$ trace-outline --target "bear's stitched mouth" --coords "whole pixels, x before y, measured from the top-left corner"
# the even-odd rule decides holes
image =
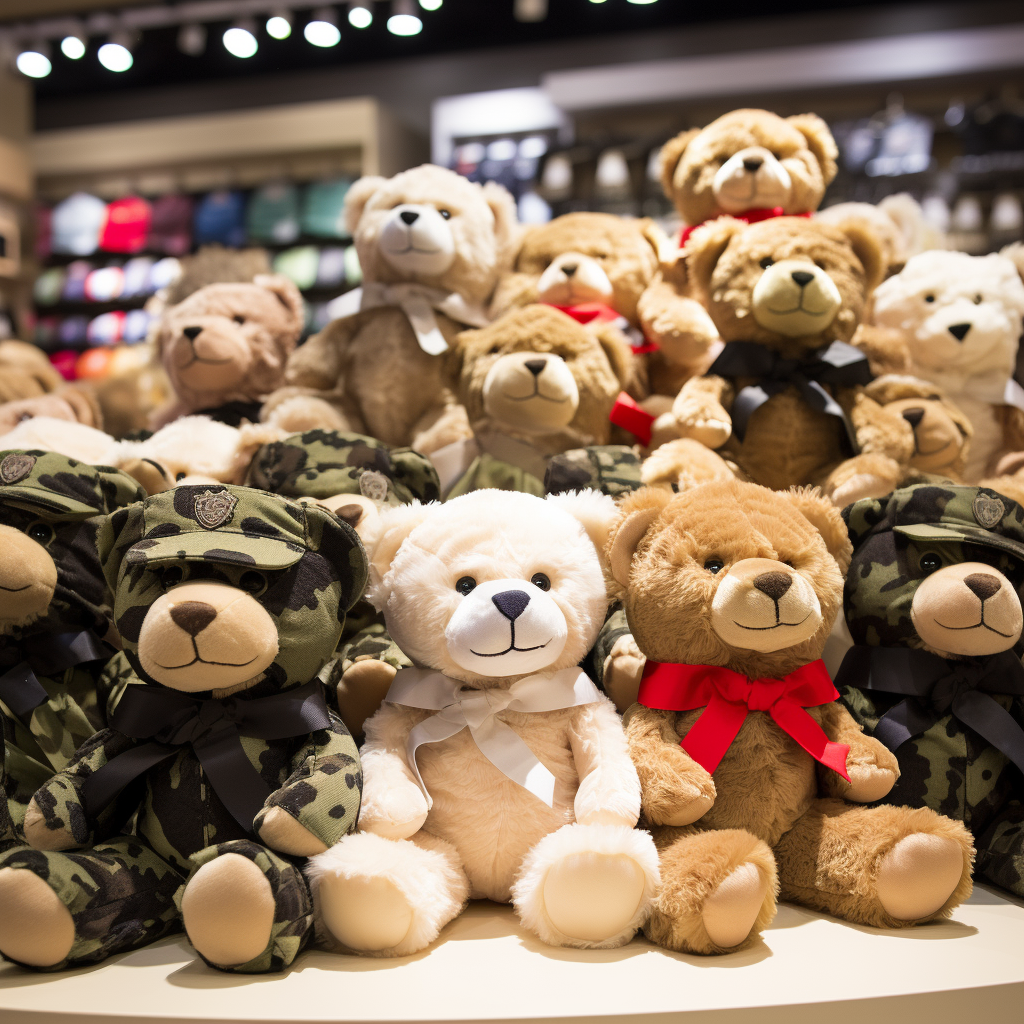
[[[508,400],[513,401],[526,401],[537,398],[557,404],[563,404],[569,400],[568,396],[561,398],[553,398],[542,393],[539,388],[539,382],[535,381],[534,391],[530,394],[525,396],[515,396],[511,395],[506,392],[501,392],[502,396]]]
[[[915,443],[915,455],[919,455],[924,457],[928,457],[939,454],[951,447],[955,443],[952,441],[946,442],[945,444],[935,449],[927,451],[922,450],[919,446],[917,437],[915,433],[914,437]]]
[[[785,310],[777,310],[767,307],[767,311],[772,314],[782,316],[792,314],[798,312],[802,312],[815,317],[826,315],[829,311],[828,309],[820,311],[814,311],[803,306],[802,302],[795,307]]]
[[[803,619],[793,623],[779,622],[771,626],[759,627],[747,626],[733,619],[734,624],[744,629],[754,631],[766,631],[782,627],[794,627],[800,625],[810,617],[811,611]]]
[[[228,663],[208,660],[201,657],[198,651],[198,647],[194,637],[192,641],[195,656],[190,662],[175,666],[169,666],[154,662],[159,668],[170,671],[190,667],[198,663],[222,667],[244,667],[257,660],[258,655],[245,662],[239,663]]]
[[[0,585],[0,590],[11,593],[21,592],[30,588],[32,585],[31,583],[25,585],[21,587],[17,587],[13,588]]]
[[[409,245],[405,248],[400,250],[390,249],[382,247],[383,252],[387,255],[395,256],[402,255],[412,252],[414,253],[431,255],[441,253],[443,250],[439,248],[429,249],[425,249],[417,247],[410,241]]]
[[[470,653],[479,657],[498,657],[513,652],[531,652],[545,648],[551,641],[551,639],[542,644],[526,648],[520,648],[515,645],[515,623],[513,619],[510,624],[511,632],[509,647],[502,651],[491,653],[486,653],[478,652],[470,648]]]
[[[983,628],[993,632],[1002,637],[1007,638],[1012,638],[1014,634],[1006,634],[994,628],[984,621],[984,609],[982,609],[982,616],[980,622],[975,624],[966,626],[947,626],[933,618],[934,623],[944,629],[955,631],[960,631],[972,629]]]

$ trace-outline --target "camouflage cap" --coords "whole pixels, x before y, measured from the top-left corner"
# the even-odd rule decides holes
[[[93,466],[54,452],[9,450],[0,452],[0,501],[26,511],[57,519],[81,519],[106,514],[144,498],[145,492],[135,479],[112,467]]]
[[[391,448],[380,441],[364,435],[317,429],[306,431],[266,445],[258,451],[251,464],[246,485],[290,497],[322,499],[341,494],[358,494],[392,505],[408,504],[415,499],[426,502],[439,500],[440,491],[437,473],[429,459],[410,448]]]

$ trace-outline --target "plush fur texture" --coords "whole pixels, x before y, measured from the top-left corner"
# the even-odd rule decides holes
[[[639,814],[639,791],[615,709],[603,698],[595,703],[545,712],[499,712],[499,719],[517,733],[555,777],[554,804],[550,807],[488,762],[467,729],[419,749],[416,761],[433,803],[429,806],[407,762],[406,745],[411,729],[431,715],[421,710],[387,703],[368,721],[362,754],[364,785],[359,827],[405,850],[375,859],[364,836],[353,840],[353,869],[342,848],[314,859],[311,870],[318,879],[323,923],[334,921],[335,934],[365,934],[367,928],[339,895],[337,905],[322,906],[328,877],[390,878],[405,896],[395,914],[411,914],[408,935],[372,952],[394,956],[423,948],[469,897],[515,902],[526,924],[548,942],[586,947],[622,944],[646,915],[657,874],[649,838],[631,830]],[[437,505],[399,507],[385,512],[372,557],[369,599],[383,610],[389,633],[416,664],[442,671],[471,690],[507,689],[527,673],[572,669],[591,646],[604,620],[608,600],[599,555],[616,514],[612,500],[596,494],[569,494],[545,500],[530,495],[483,490]],[[515,621],[526,620],[533,604],[542,604],[549,621],[564,621],[564,641],[541,644],[541,660],[514,652],[469,661],[458,639],[469,608],[477,618],[476,650],[493,641],[488,609],[491,586],[519,589],[531,599]],[[600,902],[610,874],[619,877],[625,857],[639,882],[636,905],[615,916],[603,934],[584,934],[550,920],[543,908],[568,857],[583,857],[594,869],[584,905]],[[538,844],[575,822],[594,827],[544,846]],[[481,599],[454,586],[467,576],[487,595]],[[400,877],[408,866],[413,882]]]
[[[627,735],[641,781],[644,819],[653,825],[662,860],[663,884],[647,932],[669,948],[701,953],[720,952],[701,917],[704,903],[736,868],[749,863],[763,881],[761,904],[740,908],[754,935],[773,915],[775,883],[769,848],[773,851],[782,896],[859,923],[892,928],[914,922],[896,917],[880,893],[879,883],[923,886],[920,919],[946,916],[969,892],[973,846],[964,828],[933,813],[896,808],[853,808],[845,801],[870,802],[885,794],[899,775],[895,758],[879,741],[867,738],[842,706],[834,702],[808,710],[831,740],[848,744],[850,783],[816,763],[764,712],[751,712],[712,776],[678,745],[704,709],[676,714],[635,705],[627,715]],[[609,562],[624,599],[627,620],[642,653],[660,662],[723,665],[752,679],[779,678],[819,657],[841,605],[842,577],[853,551],[839,512],[814,491],[775,492],[731,480],[701,487],[674,497],[662,491],[640,490],[622,502],[620,524],[609,545]],[[752,649],[723,628],[723,597],[729,620],[759,621],[762,599],[783,603],[798,588],[820,611],[811,636],[777,625],[778,640]],[[758,592],[757,577],[744,572],[747,565],[786,576],[790,583],[780,598]],[[905,847],[888,859],[903,839],[923,834],[937,836],[938,866]]]
[[[884,273],[883,255],[875,236],[857,224],[847,224],[842,230],[802,219],[781,217],[750,225],[724,216],[694,231],[685,249],[689,273],[705,294],[708,310],[725,341],[758,342],[786,358],[803,358],[834,340],[851,342],[860,323],[868,295]],[[734,437],[728,411],[737,392],[755,379],[708,376],[687,382],[672,408],[681,433],[718,449],[738,466],[745,478],[775,488],[809,484],[821,485],[839,505],[866,495],[887,493],[896,485],[914,449],[912,428],[899,414],[889,413],[866,396],[862,387],[832,388],[833,395],[852,421],[862,454],[844,460],[843,428],[838,419],[812,409],[793,386],[775,395],[751,415],[743,442]]]
[[[266,415],[291,431],[321,427],[369,434],[393,445],[411,445],[428,452],[469,435],[464,412],[456,405],[444,375],[444,360],[423,351],[403,309],[393,305],[372,308],[332,322],[289,358],[285,384],[268,405]],[[500,185],[476,185],[450,170],[425,164],[387,179],[369,176],[354,183],[346,198],[346,221],[354,237],[365,284],[413,285],[460,297],[469,309],[483,310],[510,260],[517,229],[514,199]],[[438,328],[450,346],[465,324],[440,311],[435,314]]]
[[[0,402],[8,402],[20,399],[34,398],[58,390],[64,381],[42,351],[34,345],[14,339],[0,340]]]

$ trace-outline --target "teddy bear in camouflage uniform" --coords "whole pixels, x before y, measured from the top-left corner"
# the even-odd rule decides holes
[[[106,725],[105,665],[115,652],[108,644],[112,599],[100,565],[96,539],[105,515],[145,497],[136,480],[112,468],[90,466],[56,453],[9,451],[0,453],[0,719],[4,735],[3,780],[12,829],[19,829],[32,793],[53,774],[65,769],[78,747]]]
[[[315,500],[347,521],[368,544],[376,532],[380,511],[417,500],[424,503],[440,499],[438,475],[429,459],[410,448],[393,448],[376,439],[360,434],[314,429],[265,445],[254,457],[247,479],[249,485],[301,501]],[[362,739],[364,721],[378,709],[398,669],[411,667],[411,662],[387,634],[382,615],[362,599],[349,612],[336,657],[322,671],[321,678],[342,720],[357,738]]]
[[[201,957],[214,967],[245,972],[277,971],[291,963],[313,935],[311,899],[301,873],[301,859],[326,849],[355,826],[362,780],[356,746],[340,719],[327,709],[317,675],[336,649],[347,610],[361,595],[367,575],[366,555],[352,528],[325,510],[235,485],[187,485],[155,495],[109,516],[99,540],[100,558],[114,593],[114,617],[133,676],[110,711],[110,726],[84,743],[65,770],[39,788],[25,815],[27,843],[0,856],[0,953],[21,965],[50,970],[96,962],[155,940],[182,924]]]
[[[900,777],[885,800],[893,804],[929,808],[964,822],[973,834],[977,850],[976,874],[1024,897],[1024,670],[1020,590],[1024,583],[1024,507],[986,487],[921,485],[898,490],[886,498],[861,500],[843,511],[855,552],[845,586],[845,614],[854,643],[835,678],[843,701],[866,733],[884,742],[898,756]]]

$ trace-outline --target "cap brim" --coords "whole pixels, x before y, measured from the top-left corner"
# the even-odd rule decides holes
[[[269,570],[288,568],[300,560],[306,549],[281,540],[260,535],[220,531],[212,534],[193,532],[172,536],[141,540],[131,547],[124,558],[127,564],[153,563],[157,564],[175,561],[206,561],[231,564]]]
[[[74,498],[58,494],[48,489],[39,489],[15,484],[4,486],[0,492],[6,504],[10,504],[28,511],[40,511],[52,515],[79,517],[89,517],[103,514],[101,509],[89,505]]]
[[[1024,560],[1024,544],[980,527],[939,523],[928,523],[924,524],[911,524],[893,527],[895,531],[916,540],[938,542],[966,542],[999,549]]]

